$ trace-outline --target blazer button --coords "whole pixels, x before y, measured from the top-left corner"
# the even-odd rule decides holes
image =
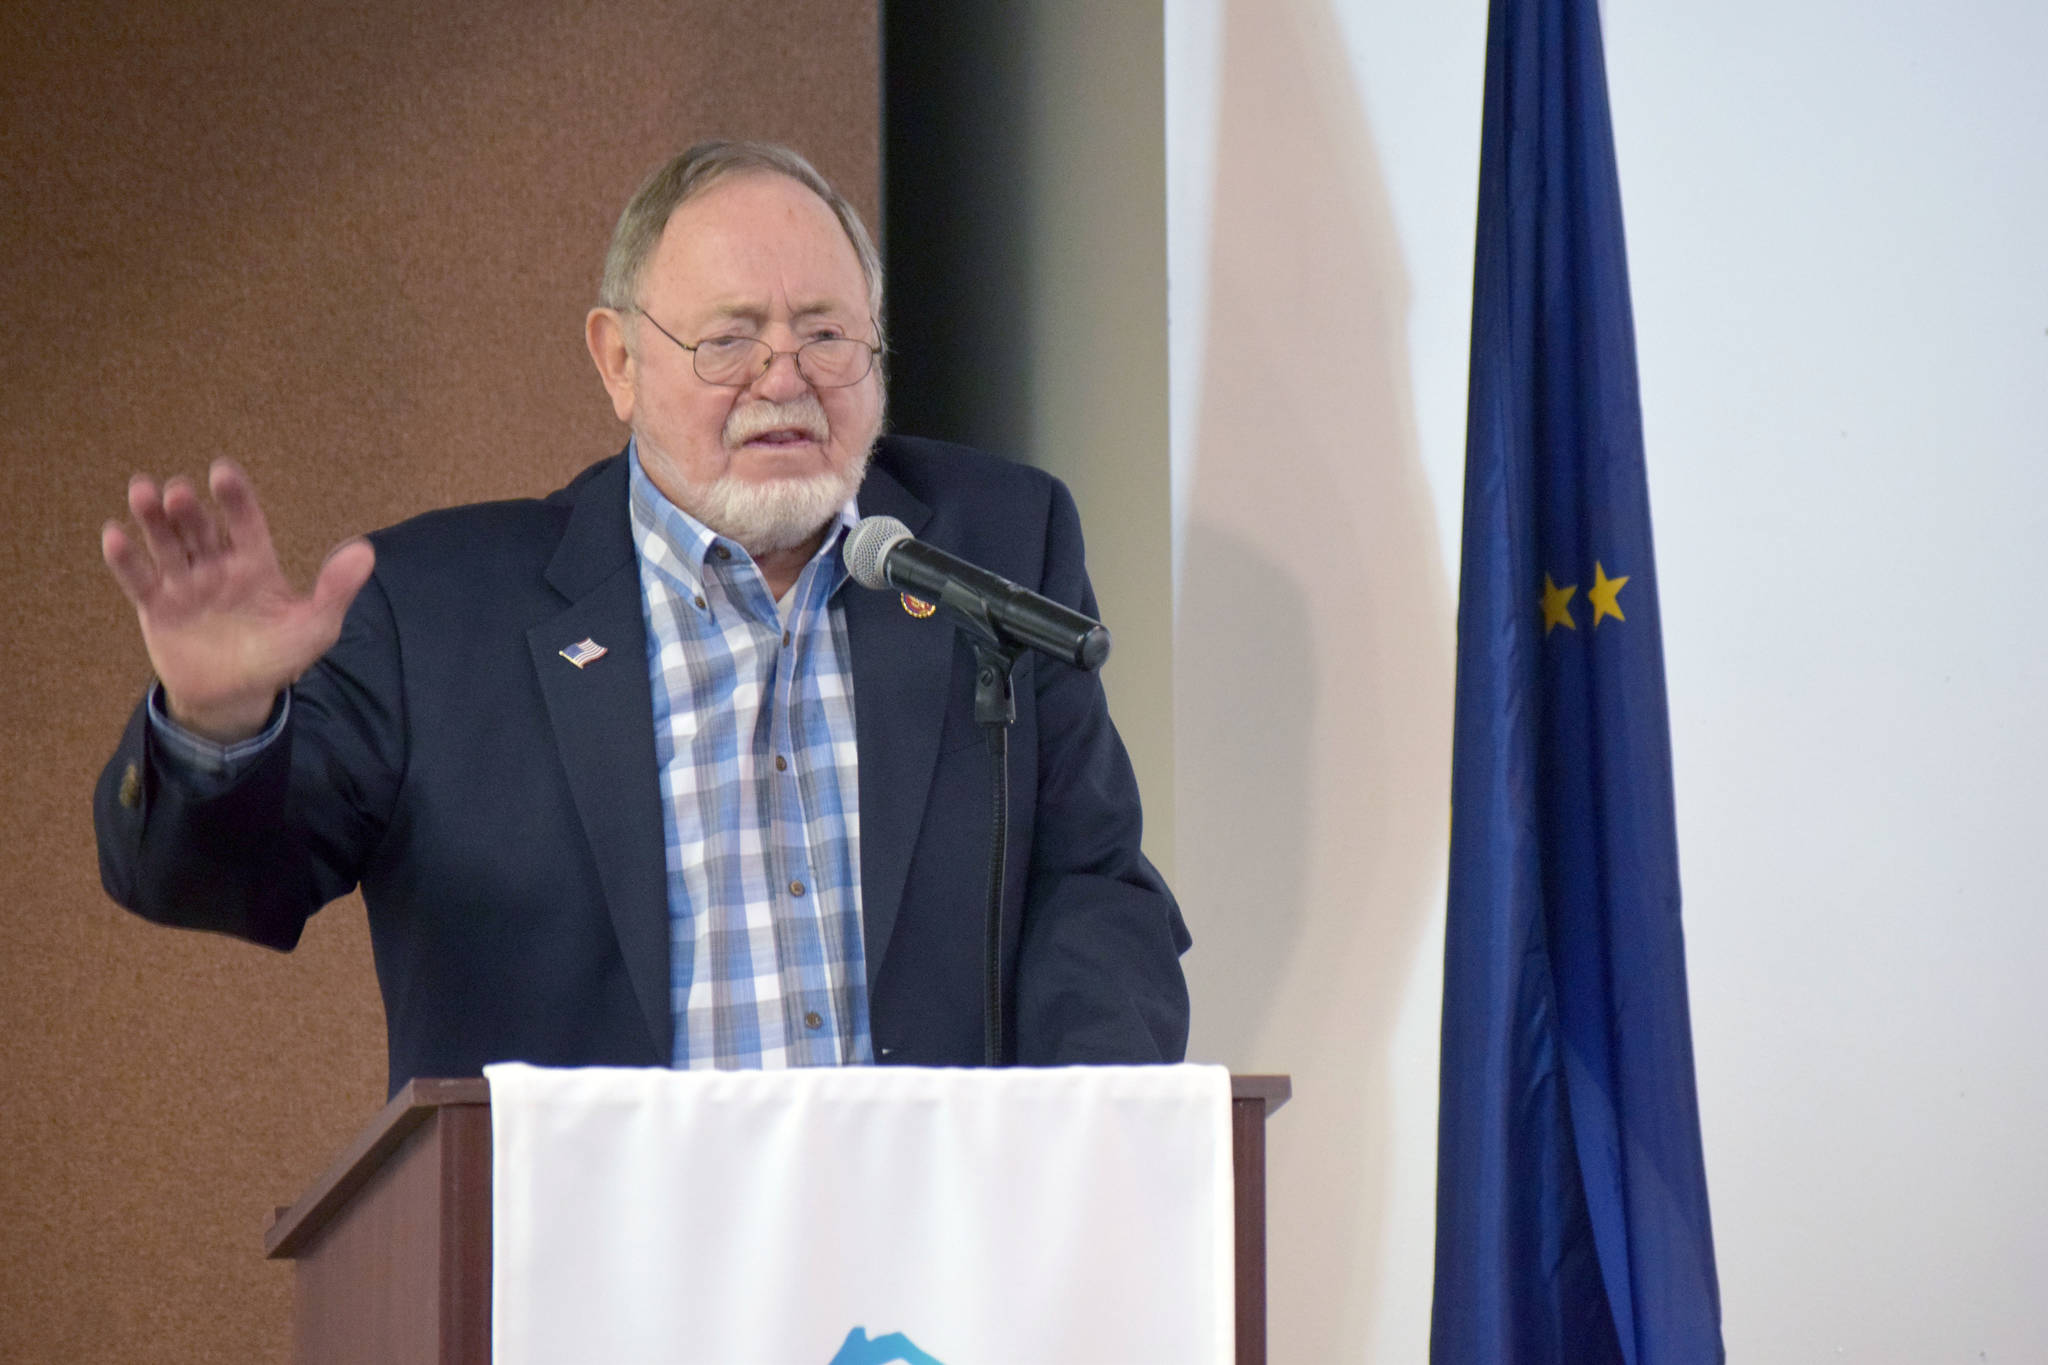
[[[118,788],[118,801],[124,808],[135,809],[140,805],[142,789],[138,765],[132,762],[126,766]]]

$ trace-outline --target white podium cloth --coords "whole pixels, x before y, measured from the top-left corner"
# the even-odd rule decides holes
[[[493,1345],[497,1365],[750,1365],[1144,1365],[1223,1365],[1233,1358],[1232,1187],[1228,1072],[1208,1066],[939,1070],[887,1067],[720,1072],[607,1069],[553,1070],[510,1063],[489,1067],[494,1137]]]

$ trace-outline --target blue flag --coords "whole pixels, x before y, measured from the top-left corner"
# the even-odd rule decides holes
[[[1724,1359],[1690,1039],[1661,637],[1620,203],[1596,0],[1491,0],[1478,217],[1459,618],[1432,1345],[1435,1365],[1666,1365]]]

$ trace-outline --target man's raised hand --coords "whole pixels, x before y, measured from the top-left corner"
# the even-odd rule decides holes
[[[101,532],[103,557],[134,608],[172,720],[199,734],[225,743],[259,734],[280,692],[308,669],[338,638],[346,608],[371,574],[375,555],[366,540],[348,539],[329,553],[309,596],[296,595],[280,569],[266,523],[247,475],[233,462],[220,458],[209,471],[212,508],[185,476],[175,476],[162,486],[139,474],[128,485],[128,504],[136,529],[109,520]]]

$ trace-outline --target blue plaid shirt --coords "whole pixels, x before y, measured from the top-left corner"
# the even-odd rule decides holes
[[[850,652],[837,593],[846,577],[838,546],[857,515],[850,500],[788,594],[785,619],[748,552],[673,506],[644,474],[635,449],[630,458],[630,516],[639,563],[652,689],[657,766],[665,816],[675,1068],[763,1068],[872,1062],[859,882],[857,769]]]

